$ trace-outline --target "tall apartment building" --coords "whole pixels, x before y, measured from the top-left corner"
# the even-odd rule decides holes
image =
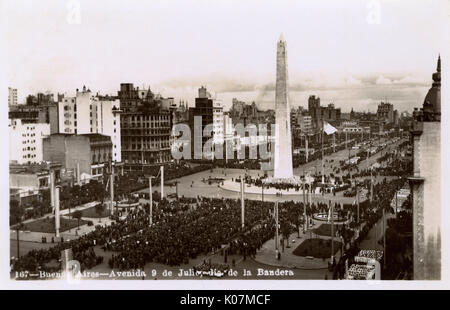
[[[17,95],[17,89],[9,87],[8,88],[8,105],[9,107],[13,106],[17,106],[18,102]]]
[[[170,143],[171,139],[172,119],[169,108],[165,109],[170,100],[166,104],[164,98],[155,95],[150,89],[146,90],[140,90],[139,87],[134,87],[132,83],[122,83],[118,92],[118,96],[122,112],[121,115],[121,140],[122,160],[127,169],[142,170],[147,166],[162,164],[171,161],[171,147]]]
[[[195,100],[195,107],[189,108],[189,125],[191,129],[191,138],[193,141],[191,149],[193,153],[195,149],[202,150],[205,144],[208,140],[213,139],[213,144],[223,144],[224,140],[224,120],[223,107],[221,101],[211,98],[210,94],[204,86],[198,89],[198,96]],[[212,125],[212,136],[203,135],[206,125]],[[195,128],[195,117],[199,117],[201,121],[201,127]],[[212,158],[212,154],[202,154],[202,158]]]
[[[224,142],[224,119],[223,106],[221,101],[219,100],[214,100],[213,105],[213,138],[214,144],[223,144]]]
[[[92,95],[90,90],[84,86],[80,92],[77,88],[75,97],[67,97],[61,98],[61,101],[57,103],[57,113],[58,133],[73,134],[90,134],[95,133],[110,136],[113,146],[112,160],[118,162],[122,162],[121,149],[121,125],[120,116],[121,112],[119,99],[107,96]]]
[[[441,64],[439,56],[436,72],[432,75],[433,83],[426,96],[421,110],[414,109],[414,120],[411,132],[411,138],[413,146],[413,174],[409,179],[412,197],[413,213],[413,280],[441,280],[441,225],[442,221],[441,202],[441,121]]]
[[[9,126],[9,154],[11,163],[24,164],[28,164],[39,163],[43,161],[43,138],[47,137],[50,133],[50,125],[42,123],[23,123],[21,119],[11,119]]]

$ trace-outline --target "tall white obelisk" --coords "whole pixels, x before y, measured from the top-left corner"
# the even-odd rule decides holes
[[[276,79],[275,102],[275,120],[276,124],[275,135],[274,166],[274,178],[283,179],[293,178],[292,148],[291,143],[290,109],[288,98],[288,83],[287,60],[286,42],[281,34],[277,44],[277,60]]]

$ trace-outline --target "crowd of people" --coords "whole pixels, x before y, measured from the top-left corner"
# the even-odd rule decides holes
[[[110,267],[119,269],[142,268],[146,263],[155,262],[172,266],[183,264],[187,264],[189,260],[203,254],[212,253],[231,242],[230,248],[237,248],[242,253],[251,253],[259,243],[255,243],[259,238],[248,239],[249,235],[253,236],[253,228],[262,231],[266,228],[269,217],[269,205],[260,202],[246,201],[246,215],[245,228],[241,229],[241,217],[240,204],[237,200],[223,199],[202,198],[188,212],[168,213],[163,212],[152,227],[147,227],[138,233],[118,240],[107,248],[116,252],[109,262]],[[259,223],[259,228],[253,227]]]

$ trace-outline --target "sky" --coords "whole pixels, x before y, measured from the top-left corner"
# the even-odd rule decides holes
[[[421,106],[426,93],[432,82],[431,75],[435,71],[438,54],[448,48],[448,32],[449,1],[409,0],[385,1],[372,0],[312,1],[288,1],[250,0],[244,1],[166,0],[162,1],[68,0],[15,1],[0,0],[2,22],[6,31],[7,86],[18,88],[19,102],[23,102],[27,94],[48,91],[72,94],[84,85],[103,94],[116,94],[121,83],[132,83],[140,87],[148,87],[165,97],[187,100],[193,107],[198,88],[203,85],[228,108],[233,97],[246,101],[255,101],[260,109],[273,108],[276,61],[276,44],[281,32],[287,42],[288,63],[291,106],[307,106],[307,98],[311,95],[320,96],[322,104],[333,103],[347,113],[351,108],[362,111],[374,111],[381,100],[391,101],[400,112]]]

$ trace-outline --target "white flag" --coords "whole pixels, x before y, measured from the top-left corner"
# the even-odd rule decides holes
[[[328,135],[335,133],[338,130],[335,127],[331,126],[328,122],[324,122],[324,132]]]

